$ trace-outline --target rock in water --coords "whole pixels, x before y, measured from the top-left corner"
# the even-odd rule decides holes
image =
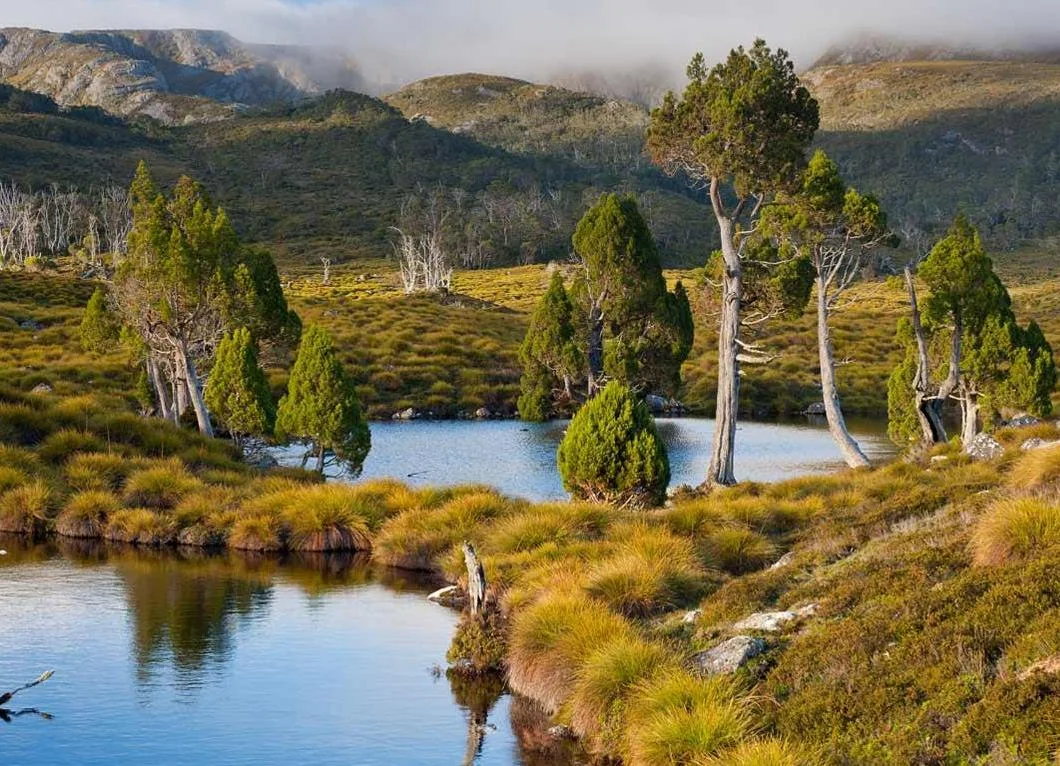
[[[484,407],[480,407],[482,408],[477,409],[474,414],[476,419],[490,419],[493,415],[491,411]]]
[[[973,460],[988,461],[996,459],[1002,456],[1004,452],[1004,448],[998,441],[988,434],[984,433],[979,433],[965,449],[965,453],[969,455]]]
[[[816,416],[824,416],[826,413],[825,404],[822,402],[814,402],[808,406],[804,412],[805,415]]]
[[[697,654],[692,658],[693,665],[698,672],[706,676],[733,673],[753,658],[761,654],[766,649],[766,644],[762,639],[744,635],[740,635],[731,638],[714,648]]]

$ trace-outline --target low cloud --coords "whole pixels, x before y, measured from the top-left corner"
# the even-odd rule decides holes
[[[433,74],[479,71],[536,79],[556,79],[576,73],[666,73],[675,83],[692,53],[700,49],[715,60],[736,44],[748,44],[758,35],[791,51],[800,65],[806,66],[833,44],[861,35],[894,36],[917,43],[965,47],[1009,48],[1050,45],[1060,42],[1060,8],[1055,0],[893,0],[887,3],[841,0],[793,3],[788,0],[762,0],[753,4],[729,0],[541,0],[531,3],[520,0],[239,0],[48,0],[40,4],[0,0],[1,23],[65,31],[76,29],[188,27],[222,29],[248,42],[290,43],[342,50],[357,59],[369,80],[384,84],[399,84]]]

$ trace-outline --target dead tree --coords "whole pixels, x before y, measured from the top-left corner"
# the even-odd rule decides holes
[[[330,285],[330,275],[331,259],[323,255],[320,259],[323,267],[322,282],[323,285]]]
[[[35,680],[6,693],[0,694],[0,706],[4,705],[20,692],[27,690],[43,683],[50,679],[54,674],[54,670],[49,670],[44,673]]]
[[[472,617],[479,617],[482,613],[485,601],[486,581],[483,566],[470,542],[465,541],[462,547],[468,578],[468,609]]]

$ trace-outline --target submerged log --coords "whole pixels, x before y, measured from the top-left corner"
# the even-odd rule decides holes
[[[44,673],[34,681],[23,685],[9,692],[0,694],[0,705],[3,705],[13,698],[18,693],[29,689],[43,683],[52,677],[54,673],[53,669]]]
[[[481,614],[486,592],[486,580],[482,564],[470,542],[465,541],[462,547],[468,575],[468,606],[471,616],[477,616]]]

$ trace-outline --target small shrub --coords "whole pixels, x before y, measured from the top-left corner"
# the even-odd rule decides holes
[[[119,499],[110,492],[95,490],[78,492],[70,498],[56,521],[56,532],[60,535],[73,538],[97,539],[103,536],[108,517],[121,509]]]
[[[190,474],[179,461],[169,461],[167,464],[142,470],[130,475],[126,481],[124,493],[125,502],[129,505],[157,509],[171,509],[186,495],[201,487],[201,482]]]
[[[53,497],[50,489],[44,482],[38,479],[9,490],[0,495],[0,532],[34,536],[42,535],[50,518]]]
[[[982,566],[999,566],[1029,559],[1055,548],[1060,548],[1060,506],[1034,498],[1002,499],[993,504],[978,521],[972,535],[972,547],[975,564]]]
[[[751,720],[748,710],[736,698],[734,691],[727,682],[716,678],[704,680],[695,678],[682,671],[674,671],[658,677],[641,686],[632,697],[623,756],[628,766],[684,766],[714,756],[739,743],[750,732]]]
[[[478,675],[501,672],[505,668],[507,647],[506,634],[506,626],[499,609],[488,603],[481,617],[472,615],[465,611],[458,624],[447,655],[447,661],[455,673]]]
[[[636,398],[630,389],[617,382],[612,382],[581,408],[572,421],[556,455],[564,487],[575,496],[598,502],[607,502],[634,507],[659,505],[663,502],[670,477],[669,460],[651,415],[646,406]]]

